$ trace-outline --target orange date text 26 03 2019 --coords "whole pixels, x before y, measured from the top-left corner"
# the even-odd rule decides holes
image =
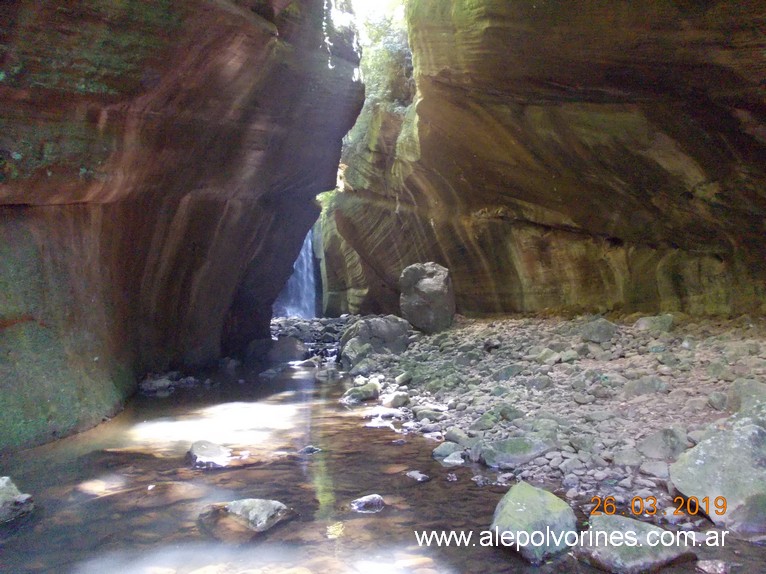
[[[595,505],[590,514],[595,515],[603,514],[610,515],[618,514],[647,515],[655,515],[658,511],[657,500],[654,496],[642,497],[633,497],[626,511],[620,512],[617,507],[616,499],[611,496],[603,497],[593,496],[590,501]],[[675,507],[673,515],[687,514],[691,515],[704,514],[710,516],[711,512],[716,515],[721,516],[725,514],[727,507],[726,497],[720,496],[716,497],[711,501],[710,497],[699,498],[693,497],[685,498],[677,495],[673,500]]]

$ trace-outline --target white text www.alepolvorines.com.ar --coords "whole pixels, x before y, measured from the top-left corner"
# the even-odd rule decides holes
[[[698,546],[720,547],[725,545],[725,538],[729,531],[709,531],[703,534],[687,531],[672,532],[668,531],[651,531],[643,537],[631,530],[606,532],[602,531],[554,531],[546,527],[546,531],[501,531],[497,529],[480,531],[477,539],[475,531],[414,531],[418,545],[443,547],[448,546],[464,547],[479,546],[497,546],[514,547],[518,550],[523,547],[530,546],[540,547],[545,546],[627,546],[632,547],[643,546],[658,547],[684,546],[693,547]]]

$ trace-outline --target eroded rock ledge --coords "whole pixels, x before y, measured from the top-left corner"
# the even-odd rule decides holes
[[[251,339],[268,336],[270,308],[317,213],[313,196],[335,185],[341,139],[355,119],[362,102],[364,88],[352,79],[357,64],[352,47],[327,23],[322,0],[216,1],[103,3],[88,0],[75,5],[14,0],[0,4],[0,351],[0,450],[58,436],[98,422],[134,390],[137,372],[201,364],[242,350]],[[333,36],[330,52],[324,32]]]
[[[408,1],[407,22],[417,91],[412,98],[407,95],[408,62],[395,30],[390,31],[389,54],[376,103],[366,105],[343,161],[346,165],[344,190],[327,203],[324,224],[327,312],[397,312],[399,273],[409,264],[431,260],[448,267],[453,275],[459,312],[499,312],[573,309],[680,310],[698,315],[764,311],[764,216],[766,212],[766,63],[762,30],[766,17],[766,3],[644,1],[610,5],[592,1],[520,3],[500,0]]]

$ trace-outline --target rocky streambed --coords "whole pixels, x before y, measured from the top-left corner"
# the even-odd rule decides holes
[[[92,572],[119,567],[128,572],[161,567],[168,573],[205,572],[216,562],[225,572],[368,572],[375,565],[400,573],[469,572],[595,573],[594,567],[620,573],[651,571],[720,573],[757,570],[766,560],[761,542],[764,536],[766,323],[762,319],[700,320],[678,315],[647,316],[457,318],[448,329],[427,335],[396,316],[378,316],[275,320],[267,370],[226,358],[215,373],[154,373],[141,382],[142,396],[119,418],[89,432],[23,454],[2,466],[35,501],[13,486],[2,500],[25,516],[0,528],[1,562],[20,572],[64,571]],[[579,543],[528,545],[519,552],[497,545],[430,547],[416,544],[413,532],[482,531],[491,527],[499,532],[537,531],[635,537],[642,543],[664,533],[693,533],[691,545],[637,549]],[[719,544],[705,544],[714,534]]]
[[[742,539],[758,542],[766,538],[766,330],[763,320],[747,317],[718,321],[667,314],[658,316],[622,316],[610,321],[602,317],[525,317],[484,320],[459,319],[450,329],[430,336],[410,329],[404,320],[393,316],[359,318],[344,334],[340,361],[354,379],[343,400],[350,403],[375,400],[394,410],[380,414],[402,419],[402,428],[440,441],[432,455],[448,467],[478,462],[497,473],[489,481],[511,484],[521,481],[548,487],[586,515],[594,511],[653,523],[667,529],[702,533],[716,527]],[[700,566],[728,572],[727,564]],[[659,567],[649,561],[643,568]]]

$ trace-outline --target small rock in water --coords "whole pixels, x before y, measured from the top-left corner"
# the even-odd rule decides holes
[[[475,475],[470,479],[474,482],[480,487],[485,486],[492,484],[492,481],[486,477],[482,475]]]
[[[393,423],[389,420],[379,417],[375,417],[363,425],[367,428],[389,428],[394,429]]]
[[[462,451],[456,451],[441,460],[441,463],[445,466],[451,467],[455,466],[459,466],[464,464],[464,460],[462,455]]]
[[[456,474],[454,473],[448,473],[445,478],[449,482],[457,482],[458,480],[458,478]]]
[[[201,440],[193,443],[190,448],[187,454],[187,458],[194,468],[201,468],[210,469],[226,467],[230,462],[232,453],[230,449],[209,441]]]
[[[406,444],[408,442],[404,439],[396,439],[392,441],[391,440],[391,444],[399,446]]]
[[[382,406],[377,406],[372,408],[365,412],[364,417],[367,418],[380,418],[384,419],[399,418],[404,418],[404,412],[397,408],[393,408]]]
[[[322,451],[322,449],[313,445],[307,445],[299,451],[298,450],[299,454],[311,455]]]
[[[32,497],[28,494],[22,494],[8,476],[0,477],[0,524],[11,521],[31,512],[34,508]]]
[[[448,441],[445,441],[435,448],[432,453],[433,458],[437,459],[443,459],[451,455],[456,452],[460,452],[464,449],[462,446],[456,443]]]
[[[364,401],[373,400],[378,398],[380,393],[380,384],[376,382],[369,382],[361,386],[353,387],[347,390],[339,401],[344,404],[350,405],[357,404]]]
[[[372,494],[357,499],[351,502],[351,507],[355,512],[364,513],[376,513],[381,511],[386,506],[383,497],[378,494]]]
[[[216,539],[234,542],[243,542],[265,532],[280,523],[293,517],[294,513],[279,501],[263,499],[242,499],[227,503],[210,505],[199,517],[199,523],[202,529]]]
[[[415,480],[418,482],[426,482],[432,480],[429,476],[417,470],[406,472],[406,476]]]

